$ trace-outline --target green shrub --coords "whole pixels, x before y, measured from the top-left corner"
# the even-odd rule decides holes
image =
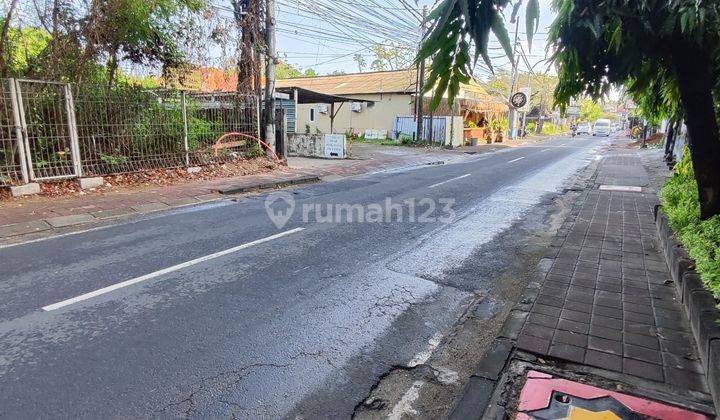
[[[554,124],[550,122],[545,122],[543,125],[541,132],[544,135],[552,135],[557,134],[563,132],[563,128],[561,126]]]
[[[247,152],[246,155],[248,159],[253,159],[261,157],[265,155],[265,152],[261,146],[258,142],[252,142],[252,143]]]
[[[696,262],[696,269],[709,289],[713,292],[716,298],[720,299],[720,216],[715,216],[709,220],[701,221],[697,184],[695,180],[689,151],[685,148],[682,161],[676,165],[675,173],[660,193],[663,211],[668,218],[671,227],[682,245]]]

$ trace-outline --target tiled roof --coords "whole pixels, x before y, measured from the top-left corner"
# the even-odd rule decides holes
[[[396,71],[373,72],[339,75],[308,77],[278,80],[276,87],[298,87],[323,93],[335,95],[369,94],[378,93],[410,93],[415,91],[416,75],[416,70],[400,70]]]

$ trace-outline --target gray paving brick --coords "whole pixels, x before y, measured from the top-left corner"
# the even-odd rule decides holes
[[[681,331],[689,331],[690,327],[689,322],[683,317],[677,317],[667,318],[660,316],[655,316],[655,324],[656,326]]]
[[[37,220],[23,223],[18,223],[7,225],[0,226],[0,238],[16,236],[48,230],[52,228],[49,224],[42,220]]]
[[[654,311],[652,307],[650,306],[642,305],[638,305],[626,304],[623,306],[623,310],[627,312],[632,312],[642,314],[653,315]]]
[[[702,374],[704,373],[704,369],[699,359],[693,356],[689,355],[682,356],[666,352],[662,352],[661,355],[663,364],[672,368]]]
[[[682,341],[684,342],[670,340],[660,339],[660,347],[663,351],[682,356],[694,355],[697,354],[695,348],[694,341]]]
[[[614,313],[617,312],[623,308],[623,304],[621,299],[604,297],[597,296],[594,301],[595,305],[604,307],[611,308],[610,313]],[[611,316],[610,314],[606,316]]]
[[[623,317],[625,321],[643,324],[648,325],[655,325],[655,320],[653,316],[629,311],[623,311]]]
[[[130,207],[134,210],[139,213],[148,213],[163,210],[170,209],[171,207],[164,203],[160,202],[154,203],[149,203],[137,205]]]
[[[539,325],[551,328],[555,328],[558,322],[558,318],[537,313],[531,313],[528,318],[528,322]]]
[[[564,319],[560,319],[557,325],[557,329],[564,330],[572,332],[584,334],[588,334],[590,325],[588,324],[578,322]]]
[[[555,332],[554,328],[550,328],[545,326],[534,324],[526,324],[523,329],[522,334],[523,334],[535,337],[543,338],[548,340],[552,339]]]
[[[570,331],[560,330],[556,330],[553,338],[553,342],[569,344],[580,347],[587,347],[588,336],[585,334],[575,333]]]
[[[668,366],[663,367],[666,382],[672,384],[681,389],[688,389],[705,393],[709,393],[709,390],[702,375],[689,371],[676,369]]]
[[[661,366],[650,363],[628,358],[623,358],[623,372],[625,373],[643,378],[661,382],[664,380],[663,368]]]
[[[104,219],[118,217],[128,215],[135,213],[135,211],[129,207],[120,208],[107,210],[102,210],[95,212],[91,213],[95,218],[100,219]]]
[[[656,327],[652,325],[645,324],[633,322],[625,321],[623,324],[623,330],[630,333],[644,335],[652,337],[656,337],[658,335],[658,331]]]
[[[621,341],[617,341],[594,336],[590,336],[588,342],[588,348],[591,349],[613,354],[621,356],[623,355],[623,345]]]
[[[92,222],[97,220],[91,214],[87,213],[80,214],[54,217],[45,219],[46,222],[53,227],[58,228],[71,226],[86,223]]]
[[[609,317],[601,315],[596,312],[594,312],[591,320],[591,324],[603,327],[610,328],[618,330],[623,330],[623,323],[621,319]],[[598,307],[593,308],[597,309]]]
[[[559,318],[561,312],[561,308],[545,305],[540,304],[536,304],[533,308],[533,312],[549,316],[556,318]]]
[[[530,352],[544,355],[548,354],[548,352],[550,345],[550,340],[545,339],[537,337],[522,334],[518,337],[517,344],[518,348]]]
[[[623,313],[621,308],[617,308],[605,306],[596,305],[594,308],[593,313],[600,316],[608,318],[614,318],[621,322],[623,317]],[[616,327],[620,329],[622,327]]]
[[[624,335],[624,340],[626,344],[630,344],[644,347],[655,350],[660,350],[660,344],[658,339],[654,337],[650,337],[645,335],[636,334],[625,332]]]
[[[604,327],[596,325],[591,325],[589,334],[594,336],[611,340],[616,341],[622,341],[623,337],[623,331],[611,328]]]
[[[585,353],[585,363],[589,365],[604,369],[621,372],[623,359],[620,356],[589,349]]]
[[[624,355],[626,358],[630,358],[646,362],[660,365],[663,364],[663,359],[660,351],[625,343],[623,347]]]
[[[575,311],[588,313],[592,313],[593,306],[590,304],[578,302],[570,301],[566,301],[564,305],[564,309],[569,309]]]
[[[584,362],[586,349],[568,344],[562,343],[553,343],[550,347],[548,354],[554,357],[575,362],[580,363]]]
[[[560,318],[583,323],[588,324],[590,323],[591,316],[589,313],[571,310],[572,309],[563,309],[561,313]]]
[[[549,306],[554,306],[560,308],[562,308],[563,304],[563,301],[554,297],[541,295],[537,298],[536,303],[538,303]]]

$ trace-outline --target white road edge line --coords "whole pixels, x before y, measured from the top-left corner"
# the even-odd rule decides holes
[[[167,274],[233,253],[245,249],[286,236],[305,230],[305,228],[296,228],[250,242],[228,249],[195,259],[163,269],[132,279],[103,288],[72,298],[56,303],[42,307],[42,310],[47,312],[55,310],[83,301],[129,286]]]
[[[415,367],[426,363],[430,358],[432,354],[438,347],[441,343],[444,335],[440,332],[438,332],[429,339],[428,344],[426,348],[415,355],[411,360],[408,365],[408,367]]]
[[[508,162],[509,163],[513,163],[523,159],[525,159],[525,157],[519,157],[521,158],[514,159]]]
[[[435,188],[442,185],[471,176],[471,174],[467,174],[454,178],[429,186],[428,188]]]

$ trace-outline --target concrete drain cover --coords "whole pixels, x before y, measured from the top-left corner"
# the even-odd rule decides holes
[[[628,192],[642,192],[642,187],[634,186],[609,185],[602,185],[598,188],[603,191],[607,191]]]
[[[655,402],[641,398],[606,390],[588,385],[553,377],[552,375],[530,370],[527,374],[527,380],[521,392],[516,420],[546,419],[551,420],[578,420],[583,419],[620,420],[649,419],[675,419],[692,420],[709,419],[704,415],[700,414],[677,407]]]

